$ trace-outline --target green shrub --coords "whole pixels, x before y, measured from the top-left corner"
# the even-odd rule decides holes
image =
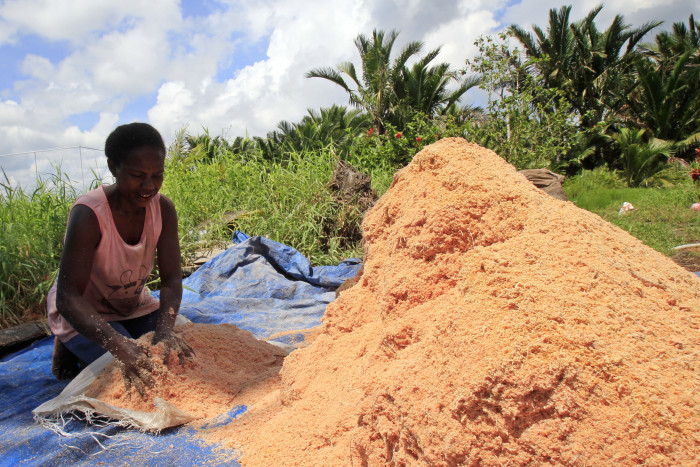
[[[371,128],[366,135],[356,139],[352,147],[349,162],[357,168],[368,173],[377,170],[381,172],[394,171],[410,163],[414,155],[427,145],[431,144],[444,137],[465,136],[465,127],[456,123],[452,117],[445,117],[434,119],[419,114],[402,129],[397,128],[388,123],[385,133],[375,134]]]

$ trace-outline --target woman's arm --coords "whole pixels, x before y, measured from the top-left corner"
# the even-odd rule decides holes
[[[157,257],[161,282],[160,297],[160,314],[156,334],[164,335],[172,330],[179,309],[182,296],[182,284],[181,255],[178,234],[177,216],[174,204],[170,199],[161,194],[160,201],[161,205],[162,229],[157,245]]]
[[[88,206],[77,205],[72,208],[69,218],[60,265],[57,286],[56,305],[59,312],[78,333],[99,344],[110,352],[120,364],[128,388],[132,381],[139,392],[143,392],[143,385],[152,383],[149,372],[152,368],[152,364],[143,350],[132,340],[118,333],[83,296],[90,277],[96,249],[101,239],[101,233],[96,215]]]
[[[162,227],[161,234],[157,245],[158,263],[161,281],[160,298],[160,309],[159,318],[153,340],[154,344],[162,340],[166,347],[166,360],[170,351],[175,351],[181,363],[187,358],[192,357],[194,353],[190,346],[181,338],[172,332],[182,298],[182,281],[181,260],[176,209],[173,202],[161,193],[160,201],[161,205]]]

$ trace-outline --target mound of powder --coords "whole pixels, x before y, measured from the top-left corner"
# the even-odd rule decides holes
[[[554,199],[536,188],[495,153],[460,139],[445,139],[423,149],[409,165],[396,174],[392,186],[363,219],[365,246],[364,273],[356,285],[345,291],[327,308],[323,331],[309,347],[292,352],[284,362],[279,397],[264,399],[226,427],[203,434],[205,439],[239,448],[243,465],[700,465],[700,279],[622,230],[571,203]]]
[[[149,345],[152,334],[144,335],[139,341],[148,347],[156,370],[153,375],[155,386],[148,388],[145,399],[141,397],[136,390],[126,391],[123,378],[115,362],[110,363],[85,393],[90,397],[94,397],[114,406],[138,411],[153,412],[155,397],[168,401],[180,409],[198,418],[210,418],[226,412],[239,403],[236,395],[279,374],[286,352],[278,347],[257,339],[250,333],[230,324],[211,325],[190,323],[178,327],[177,331],[194,350],[196,356],[180,365],[175,354],[171,353],[167,366],[163,365],[164,347],[162,342],[155,346]]]

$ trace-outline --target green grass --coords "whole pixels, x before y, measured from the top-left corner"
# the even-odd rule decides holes
[[[599,215],[604,219],[625,230],[649,246],[667,255],[672,255],[674,246],[700,242],[700,213],[689,209],[693,203],[700,201],[700,185],[693,184],[688,177],[678,177],[668,174],[666,179],[659,179],[655,182],[656,186],[641,188],[627,188],[615,179],[615,174],[599,169],[593,172],[586,172],[565,182],[564,189],[567,195],[576,205]],[[636,209],[623,215],[618,214],[623,202],[630,202]]]
[[[273,163],[259,159],[242,160],[234,154],[225,154],[208,163],[188,158],[170,157],[166,164],[166,177],[161,191],[174,200],[178,213],[180,240],[185,262],[193,258],[195,252],[227,244],[231,237],[231,229],[221,220],[226,212],[244,211],[233,223],[233,228],[252,235],[261,235],[296,248],[310,259],[313,265],[335,264],[348,257],[359,257],[363,254],[359,243],[342,246],[333,233],[324,239],[321,229],[322,220],[336,218],[342,214],[327,188],[336,160],[330,153],[322,152],[315,154],[290,154],[284,162]],[[30,194],[6,184],[0,184],[5,192],[0,192],[0,217],[3,227],[0,231],[0,328],[20,323],[28,309],[45,309],[45,297],[53,281],[59,264],[66,221],[70,207],[78,195],[59,173],[40,184]],[[384,172],[375,168],[373,173],[380,183],[375,189],[383,192],[391,182],[393,171],[389,168]],[[200,224],[208,221],[207,228],[197,228]]]

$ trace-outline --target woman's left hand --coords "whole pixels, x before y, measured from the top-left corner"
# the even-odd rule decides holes
[[[172,330],[164,333],[156,332],[153,339],[153,344],[156,344],[161,341],[165,344],[164,364],[168,361],[170,353],[174,351],[177,355],[181,365],[184,365],[186,359],[193,359],[196,355],[194,351],[186,341]]]

